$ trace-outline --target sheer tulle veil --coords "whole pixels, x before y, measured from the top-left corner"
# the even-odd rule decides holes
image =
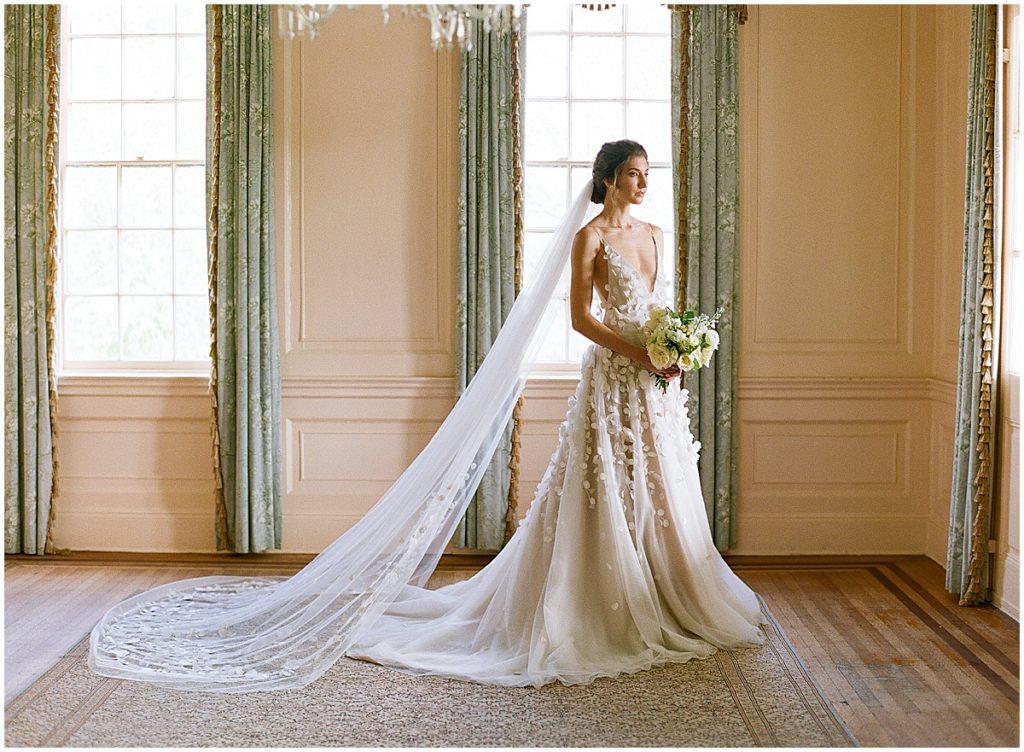
[[[323,674],[354,642],[372,631],[373,623],[406,587],[424,585],[465,511],[498,444],[525,383],[525,371],[539,343],[536,332],[558,280],[567,263],[575,233],[600,208],[590,203],[590,182],[575,199],[551,238],[537,273],[526,284],[480,368],[431,441],[367,514],[298,573],[290,578],[207,577],[174,582],[134,596],[109,610],[91,632],[89,663],[93,671],[106,676],[147,681],[182,689],[218,692],[241,692],[303,687]]]

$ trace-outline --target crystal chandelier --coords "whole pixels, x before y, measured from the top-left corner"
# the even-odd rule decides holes
[[[485,31],[505,32],[518,30],[522,6],[518,4],[472,5],[468,4],[402,5],[401,10],[405,14],[428,19],[431,26],[431,42],[434,49],[450,48],[456,45],[464,50],[472,49],[473,25],[481,22]],[[333,14],[338,5],[281,5],[279,9],[279,26],[281,35],[290,38],[298,37],[311,39],[316,37],[322,24]],[[389,5],[383,5],[384,22],[389,20]]]
[[[312,39],[318,35],[321,25],[335,12],[337,4],[322,5],[294,4],[278,6],[279,14],[279,32],[283,37],[292,38],[298,37]]]

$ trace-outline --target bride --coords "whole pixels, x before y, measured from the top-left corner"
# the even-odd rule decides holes
[[[632,217],[630,208],[643,202],[649,165],[643,146],[631,141],[604,143],[594,162],[593,177],[556,231],[538,276],[521,294],[480,370],[430,443],[367,515],[292,578],[210,577],[172,583],[131,598],[110,610],[91,633],[90,665],[97,673],[187,689],[232,692],[300,687],[314,680],[343,655],[373,661],[399,670],[511,686],[538,686],[553,681],[575,684],[763,642],[757,596],[725,564],[712,541],[699,484],[696,443],[689,432],[685,392],[672,383],[664,393],[654,378],[677,379],[679,369],[656,370],[642,345],[641,329],[653,308],[671,304],[660,258],[662,230]],[[575,329],[592,340],[554,452],[531,505],[514,536],[490,564],[468,580],[432,591],[423,587],[476,488],[524,384],[534,334],[557,279],[571,254],[571,316]],[[592,311],[595,289],[604,314],[599,319]],[[586,222],[590,201],[602,209]]]

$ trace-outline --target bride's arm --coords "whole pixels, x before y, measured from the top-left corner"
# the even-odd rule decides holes
[[[577,234],[573,242],[570,290],[570,310],[573,329],[597,344],[629,358],[648,370],[670,379],[680,374],[678,368],[660,370],[654,367],[650,360],[645,348],[629,342],[618,335],[592,314],[594,266],[601,243],[596,233],[588,228],[583,228]]]

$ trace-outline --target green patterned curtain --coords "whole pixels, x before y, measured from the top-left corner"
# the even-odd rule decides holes
[[[513,59],[514,34],[484,31],[482,23],[473,25],[473,49],[463,52],[459,123],[460,154],[458,224],[459,231],[456,366],[457,388],[461,394],[484,358],[510,310],[516,294],[516,215],[514,166],[519,153],[517,121],[518,71]],[[509,462],[512,445],[511,423],[453,540],[457,547],[496,550],[503,545],[510,480]]]
[[[699,467],[705,504],[716,546],[723,551],[736,543],[735,509],[737,492],[735,407],[737,398],[737,338],[735,334],[738,272],[738,24],[745,13],[744,6],[703,5],[674,8],[672,34],[674,171],[676,176],[679,306],[711,313],[719,306],[726,310],[717,328],[722,340],[710,367],[686,374],[685,386],[689,390],[694,433],[701,444]]]
[[[6,5],[4,9],[5,60],[4,187],[5,238],[4,365],[5,391],[5,553],[42,554],[52,549],[53,500],[56,495],[56,396],[53,351],[54,284],[56,271],[57,155],[60,27],[58,5]]]
[[[946,588],[960,597],[960,605],[975,605],[988,602],[990,595],[988,548],[992,494],[992,465],[994,456],[995,404],[998,345],[995,340],[994,314],[999,295],[999,208],[993,188],[999,184],[1000,140],[996,120],[996,5],[975,5],[972,9],[972,25],[968,93],[964,241],[961,316],[951,502],[946,571]]]
[[[280,372],[277,329],[273,209],[273,174],[271,5],[223,5],[208,7],[207,172],[212,344],[212,386],[214,404],[215,466],[218,483],[216,528],[218,549],[239,552],[258,552],[281,547],[281,509]]]

